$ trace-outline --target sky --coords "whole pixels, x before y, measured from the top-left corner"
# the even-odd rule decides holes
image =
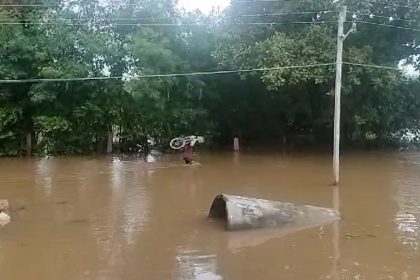
[[[219,8],[222,10],[227,7],[230,2],[230,0],[179,0],[179,5],[184,8],[188,11],[190,11],[198,9],[207,14],[214,8]]]

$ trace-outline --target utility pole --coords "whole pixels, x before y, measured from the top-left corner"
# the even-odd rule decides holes
[[[335,94],[334,126],[334,138],[333,161],[334,185],[338,185],[340,178],[340,133],[341,111],[341,99],[342,77],[342,69],[343,47],[344,42],[349,33],[354,31],[354,25],[352,28],[347,34],[344,34],[344,24],[346,20],[347,11],[347,7],[343,5],[339,14],[338,26],[337,43],[336,71]]]

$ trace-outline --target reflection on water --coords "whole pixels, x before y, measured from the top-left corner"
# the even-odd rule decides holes
[[[191,279],[213,280],[230,279],[250,280],[255,279],[417,279],[420,274],[420,208],[420,154],[383,154],[377,153],[348,155],[343,157],[342,184],[339,189],[331,187],[331,161],[329,155],[305,154],[235,154],[201,155],[201,166],[185,167],[177,156],[168,156],[157,162],[148,163],[144,160],[125,158],[54,158],[38,160],[22,159],[0,159],[0,198],[8,198],[11,204],[12,223],[0,228],[0,279],[84,280]],[[226,233],[222,224],[205,219],[215,195],[225,193],[336,208],[341,210],[343,220],[332,225],[237,233]]]
[[[332,244],[333,248],[332,263],[332,269],[330,275],[332,279],[337,279],[337,280],[341,278],[339,270],[340,255],[340,221],[335,221],[332,226]],[[340,192],[339,194],[340,187],[336,186],[335,186],[333,187],[332,188],[332,201],[333,209],[338,210],[336,211],[340,212]]]
[[[46,158],[43,158],[37,162],[36,167],[37,176],[35,177],[36,179],[36,184],[43,190],[44,194],[47,198],[51,196],[52,186],[52,177],[54,170],[55,165],[53,160],[50,160]]]
[[[216,255],[204,255],[194,250],[186,250],[181,252],[176,258],[179,265],[180,273],[179,280],[224,280],[221,276],[216,273]]]
[[[406,246],[413,250],[418,251],[420,244],[420,155],[403,155],[404,160],[400,160],[400,166],[396,175],[395,183],[396,185],[396,202],[399,209],[396,214],[394,220],[396,224],[396,228],[399,234],[402,243]]]

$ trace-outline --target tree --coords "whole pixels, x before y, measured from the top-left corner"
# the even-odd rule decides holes
[[[21,83],[0,83],[0,155],[19,155],[31,152],[32,143],[37,154],[72,154],[110,152],[114,144],[122,152],[152,149],[150,143],[155,142],[157,148],[166,149],[171,137],[190,134],[206,135],[215,144],[230,144],[233,136],[241,136],[248,144],[280,143],[287,137],[291,143],[300,138],[313,139],[320,144],[328,144],[331,140],[335,58],[337,5],[328,0],[284,0],[276,2],[258,1],[250,3],[234,0],[228,9],[219,14],[204,15],[197,11],[189,13],[178,9],[175,0],[119,0],[109,3],[98,0],[37,1],[54,5],[47,8],[17,7],[0,10],[0,20],[14,24],[0,24],[0,80],[28,80]],[[346,39],[343,90],[343,135],[346,143],[353,144],[364,141],[366,133],[374,133],[382,143],[409,129],[418,129],[419,112],[418,80],[408,78],[397,71],[360,66],[356,64],[369,64],[396,67],[403,61],[419,68],[419,33],[382,25],[416,28],[414,20],[419,20],[420,13],[394,4],[406,4],[401,0],[388,4],[352,0],[347,2],[349,11],[348,20],[363,21],[357,23],[357,32]],[[197,75],[201,72],[272,67],[268,70],[235,74]],[[69,81],[59,79],[106,77],[99,80]],[[33,81],[46,78],[60,80],[55,82]],[[145,79],[145,75],[161,75]]]
[[[281,22],[312,22],[312,24],[302,24],[295,27],[292,23],[266,29],[252,29],[248,34],[232,32],[225,37],[214,54],[222,64],[230,68],[266,68],[295,66],[334,62],[336,34],[335,26],[326,23],[334,17],[331,13],[297,14],[302,10],[317,11],[332,10],[336,9],[330,1],[296,1],[286,9],[271,8],[270,12],[285,12],[290,13]],[[401,112],[392,106],[383,114],[374,114],[366,107],[379,109],[382,100],[386,100],[386,104],[392,105],[392,98],[399,98],[398,86],[403,79],[398,72],[384,71],[353,66],[346,67],[344,82],[344,126],[347,130],[348,141],[356,130],[365,130],[360,135],[364,135],[366,129],[385,137],[396,130],[396,126],[390,125],[390,121],[397,118]],[[334,73],[334,66],[290,68],[266,71],[259,75],[269,91],[284,92],[283,88],[294,87],[296,92],[303,90],[309,93],[308,98],[300,100],[308,105],[300,108],[309,107],[310,114],[305,114],[312,124],[307,128],[307,132],[316,130],[319,123],[324,127],[332,127],[332,116],[328,114],[331,110],[332,102],[324,97],[333,89]],[[358,23],[358,32],[346,40],[345,60],[352,63],[375,64],[397,67],[400,61],[414,56],[419,53],[414,42],[418,42],[418,33],[403,30],[365,25]],[[392,15],[393,17],[418,16],[390,5],[373,4],[369,1],[355,1],[348,3],[349,10],[354,12],[355,19],[365,19],[366,15]],[[241,10],[243,3],[232,7],[229,13],[233,14],[236,9]],[[375,18],[374,23],[388,23],[389,19]],[[362,127],[361,118],[372,125]],[[364,91],[376,97],[363,96]],[[258,19],[264,21],[265,17]],[[403,123],[402,127],[409,124]]]

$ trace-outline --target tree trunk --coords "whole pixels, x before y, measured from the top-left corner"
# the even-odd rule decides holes
[[[108,130],[107,139],[107,147],[106,152],[107,154],[111,154],[113,151],[113,132],[111,129],[109,132]]]
[[[28,157],[30,157],[32,154],[32,134],[33,133],[29,132],[26,135],[26,152]]]

